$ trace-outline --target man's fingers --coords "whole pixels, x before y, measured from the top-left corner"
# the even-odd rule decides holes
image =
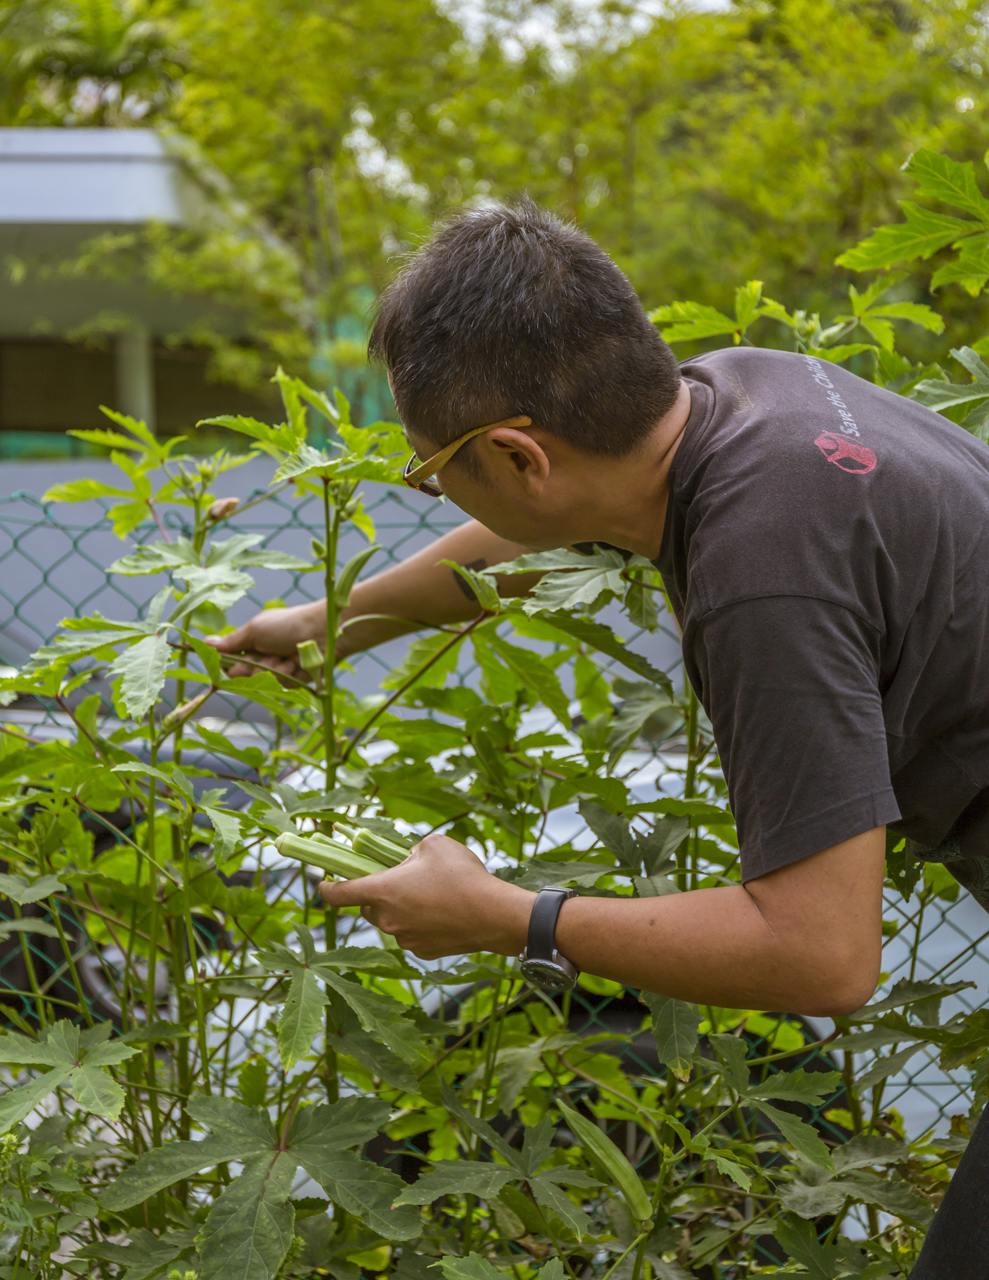
[[[245,661],[234,663],[229,669],[227,673],[229,677],[246,677],[256,674],[259,670],[266,669],[272,671],[277,677],[285,676],[308,682],[309,678],[307,674],[299,669],[295,660],[289,657],[284,658],[270,655],[252,654],[250,663]]]
[[[377,898],[377,883],[381,875],[388,874],[388,872],[381,872],[347,881],[324,881],[319,886],[320,894],[327,905],[337,908],[348,906],[372,906]]]
[[[308,681],[309,677],[307,673],[299,669],[294,657],[267,659],[264,665],[269,666],[274,673]]]
[[[251,648],[249,633],[250,624],[246,624],[223,636],[215,635],[205,637],[205,641],[221,652],[230,653],[239,653]]]

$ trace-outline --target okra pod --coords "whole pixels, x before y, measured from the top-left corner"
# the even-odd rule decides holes
[[[380,864],[337,842],[324,837],[305,837],[292,833],[285,833],[275,841],[275,846],[283,855],[317,867],[341,878],[352,879],[375,873],[381,869]]]
[[[356,828],[343,823],[334,822],[333,830],[351,841],[355,850],[364,855],[373,858],[384,866],[396,866],[408,855],[408,849],[389,839],[363,828]]]
[[[405,860],[408,851],[388,839],[363,828],[353,837],[353,848],[358,853],[373,858],[382,865],[389,866],[396,866]]]

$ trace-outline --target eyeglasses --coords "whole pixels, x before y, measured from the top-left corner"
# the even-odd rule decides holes
[[[456,439],[426,461],[420,463],[416,454],[412,454],[403,470],[403,482],[410,487],[433,497],[442,497],[442,489],[430,478],[452,458],[465,443],[478,436],[499,427],[524,427],[532,425],[532,420],[527,416],[521,415],[475,428]]]

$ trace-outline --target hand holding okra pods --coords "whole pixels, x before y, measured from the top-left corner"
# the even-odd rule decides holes
[[[334,824],[334,831],[352,840],[350,846],[324,836],[303,837],[288,833],[276,842],[280,852],[343,878],[320,885],[321,894],[330,907],[360,906],[366,919],[423,960],[484,950],[509,955],[517,954],[523,946],[534,894],[494,877],[467,847],[444,835],[428,835],[410,850],[366,830],[358,831],[344,824]]]

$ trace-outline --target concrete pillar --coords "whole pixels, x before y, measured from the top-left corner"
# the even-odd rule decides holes
[[[150,333],[145,326],[137,326],[117,336],[115,356],[116,392],[116,407],[118,411],[145,422],[151,430],[155,431],[155,399],[153,345]]]

